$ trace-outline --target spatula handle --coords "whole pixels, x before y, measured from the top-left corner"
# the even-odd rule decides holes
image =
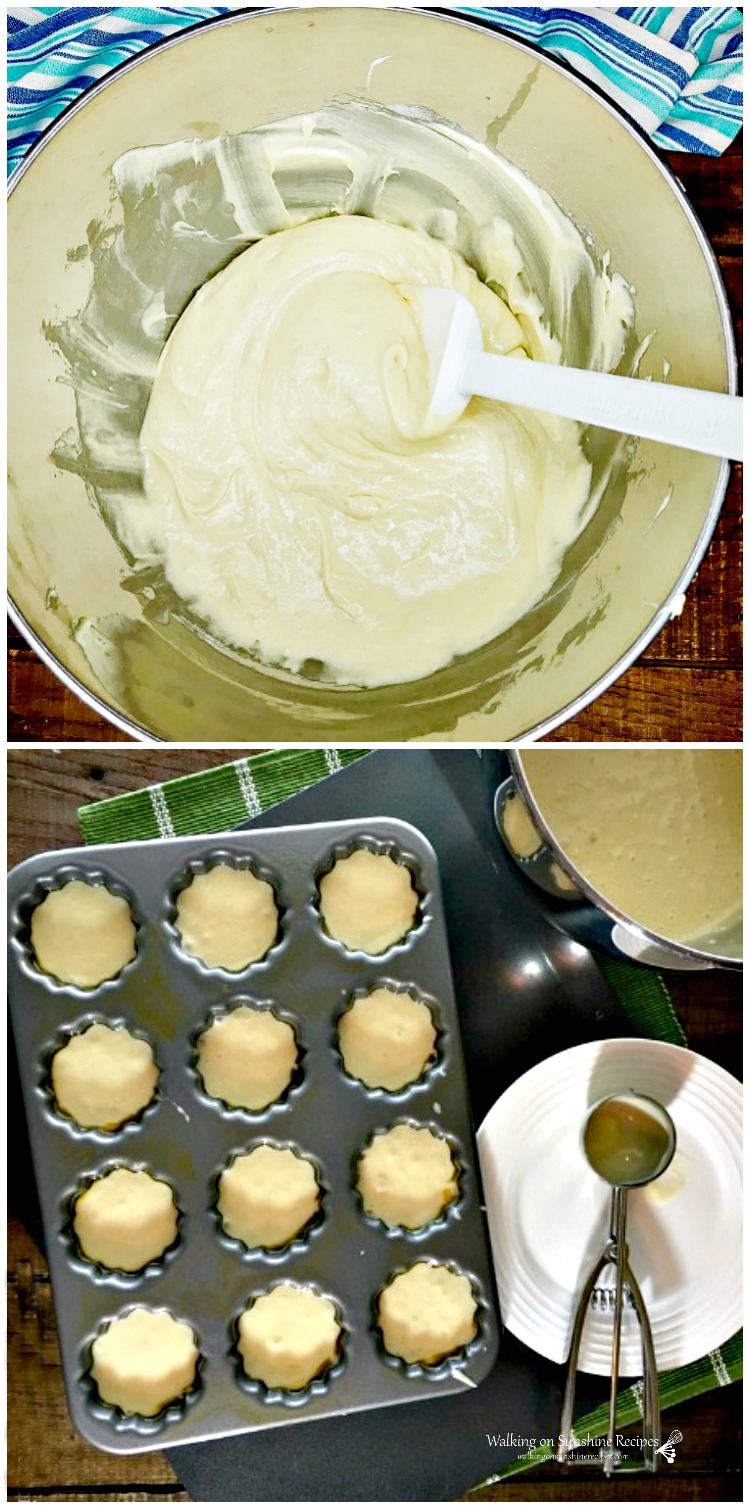
[[[707,454],[737,460],[742,460],[742,401],[739,397],[655,382],[473,351],[467,356],[460,382],[462,391],[502,401]]]

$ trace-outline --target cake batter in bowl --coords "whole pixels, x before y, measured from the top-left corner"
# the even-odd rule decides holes
[[[473,296],[490,350],[628,371],[688,384],[732,391],[735,364],[725,303],[711,253],[677,188],[633,128],[582,83],[521,45],[446,16],[345,9],[230,15],[138,57],[70,112],[25,163],[11,196],[12,339],[18,376],[12,395],[11,579],[16,617],[58,672],[122,728],[164,738],[509,740],[553,727],[619,675],[672,613],[709,540],[726,482],[726,464],[477,400],[447,435],[424,432],[424,376],[408,290],[435,280]]]

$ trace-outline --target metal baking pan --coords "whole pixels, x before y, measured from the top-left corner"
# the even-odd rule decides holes
[[[498,1350],[498,1325],[436,855],[417,828],[391,817],[376,817],[197,838],[85,848],[43,854],[20,864],[9,876],[9,983],[12,1017],[47,1246],[68,1399],[74,1423],[85,1438],[108,1451],[130,1453],[231,1435],[318,1417],[465,1392],[491,1372]],[[309,1282],[336,1300],[344,1328],[343,1356],[323,1385],[289,1396],[247,1388],[234,1348],[236,1319],[251,1297],[281,1278]],[[233,1154],[264,1138],[290,1144],[314,1158],[322,1174],[324,1215],[308,1236],[279,1253],[252,1253],[221,1236],[213,1206],[217,1173]],[[88,1374],[91,1343],[103,1325],[136,1304],[165,1308],[194,1327],[202,1358],[197,1389],[153,1420],[125,1415],[100,1401]],[[182,1215],[178,1245],[139,1276],[113,1274],[81,1259],[70,1231],[71,1202],[83,1182],[115,1163],[146,1167],[172,1183]],[[293,1023],[303,1051],[301,1081],[287,1097],[261,1114],[232,1110],[205,1095],[194,1068],[195,1038],[214,1010],[240,998],[273,1004]],[[56,1109],[49,1086],[49,1061],[56,1046],[93,1019],[126,1025],[150,1038],[161,1073],[156,1099],[145,1113],[115,1133],[81,1129]],[[138,926],[136,959],[116,979],[90,991],[62,985],[39,970],[29,944],[29,915],[50,888],[74,877],[96,878],[129,897]],[[415,1121],[446,1133],[460,1164],[460,1199],[442,1218],[421,1232],[389,1231],[364,1216],[353,1188],[356,1156],[375,1131],[401,1120]],[[265,959],[238,974],[207,968],[184,952],[173,925],[175,896],[196,868],[247,860],[277,889],[281,934]],[[438,1057],[421,1081],[397,1094],[368,1090],[346,1077],[335,1049],[335,1021],[354,992],[383,983],[413,986],[438,1017]],[[434,1367],[403,1367],[384,1353],[374,1323],[373,1301],[392,1273],[426,1257],[453,1264],[470,1277],[478,1300],[478,1335],[461,1353]],[[350,952],[325,934],[317,908],[317,881],[337,856],[357,845],[388,851],[410,868],[421,900],[415,926],[403,941],[376,958]]]
[[[504,750],[381,750],[274,807],[276,825],[356,817],[364,822],[386,809],[391,816],[416,825],[430,840],[439,862],[451,960],[474,1122],[477,1127],[498,1096],[525,1071],[544,1058],[581,1042],[632,1035],[634,1028],[604,981],[591,953],[555,926],[536,889],[526,884],[505,849],[495,827],[494,796],[510,769]],[[453,1500],[521,1455],[525,1443],[557,1433],[566,1369],[543,1359],[505,1331],[496,1365],[479,1388],[409,1406],[327,1418],[299,1428],[283,1454],[273,1431],[186,1447],[169,1454],[176,1475],[194,1501],[384,1502]],[[581,1414],[603,1401],[601,1381],[581,1375],[578,1381]],[[248,828],[262,827],[268,816],[250,820]]]

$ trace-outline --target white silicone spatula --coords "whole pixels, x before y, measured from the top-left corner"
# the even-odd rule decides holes
[[[742,459],[742,399],[729,395],[486,353],[478,317],[469,299],[450,289],[422,288],[409,297],[416,307],[429,360],[432,382],[431,415],[448,423],[458,418],[474,395],[546,412],[703,453],[738,460]]]

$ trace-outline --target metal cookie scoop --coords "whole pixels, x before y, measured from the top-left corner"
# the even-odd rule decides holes
[[[660,1436],[660,1418],[657,1369],[651,1329],[642,1295],[629,1263],[626,1238],[627,1190],[646,1185],[661,1175],[671,1162],[676,1146],[676,1133],[671,1117],[657,1101],[629,1090],[608,1096],[593,1106],[586,1120],[583,1137],[584,1150],[591,1169],[613,1187],[609,1235],[581,1293],[574,1321],[557,1456],[558,1462],[565,1462],[572,1447],[571,1437],[578,1359],[585,1318],[602,1270],[611,1264],[616,1264],[616,1275],[609,1417],[607,1445],[601,1452],[605,1475],[610,1476],[616,1471],[656,1470]],[[644,1461],[622,1463],[615,1446],[622,1313],[626,1283],[632,1297],[641,1333],[643,1361],[643,1413]]]
[[[742,458],[742,399],[730,395],[484,352],[480,322],[471,301],[452,289],[422,288],[410,295],[419,318],[429,363],[432,388],[430,416],[451,423],[459,418],[474,394],[708,454],[738,460]]]

